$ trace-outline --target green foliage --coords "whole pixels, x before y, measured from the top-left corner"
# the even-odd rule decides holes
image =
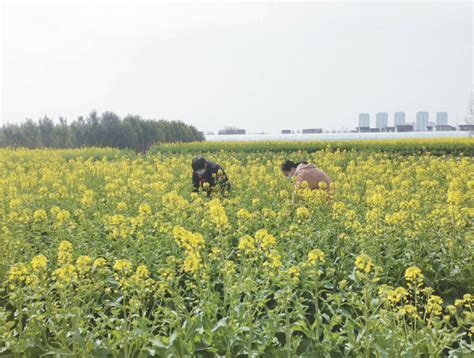
[[[457,155],[474,156],[474,138],[450,139],[420,139],[374,140],[332,141],[269,141],[247,142],[216,142],[194,143],[174,143],[152,146],[150,153],[180,153],[197,152],[202,153],[206,152],[210,153],[214,153],[222,151],[229,151],[241,153],[268,152],[296,152],[300,151],[313,152],[323,150],[332,150],[349,151],[353,150],[374,153],[380,152],[397,153],[404,155],[430,153],[433,155]]]
[[[154,143],[204,141],[202,134],[194,127],[180,121],[152,120],[145,120],[137,116],[129,115],[122,119],[112,112],[105,112],[99,117],[96,112],[92,112],[87,119],[80,117],[69,125],[64,118],[60,118],[58,125],[46,116],[36,123],[30,119],[19,125],[7,124],[0,129],[0,147],[50,148],[112,147],[122,149],[126,148],[145,153]]]

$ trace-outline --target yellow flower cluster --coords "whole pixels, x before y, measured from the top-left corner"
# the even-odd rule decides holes
[[[271,250],[267,255],[267,259],[263,264],[264,267],[268,267],[272,269],[277,269],[281,267],[282,265],[281,259],[281,255],[275,250]]]
[[[210,212],[211,220],[218,228],[224,228],[228,226],[229,224],[228,218],[226,214],[225,210],[221,203],[219,199],[212,199],[208,204]]]
[[[35,222],[42,222],[47,220],[47,212],[43,209],[36,209],[33,214],[33,218]]]
[[[246,220],[251,218],[252,216],[250,212],[244,208],[241,208],[237,213],[237,217],[242,220]]]
[[[415,266],[410,266],[412,267],[407,268],[405,272],[405,280],[408,282],[409,286],[413,286],[418,287],[422,285],[424,277],[423,274],[419,268]]]
[[[355,260],[355,265],[357,269],[361,272],[367,273],[371,272],[371,271],[374,266],[374,265],[371,258],[367,255],[366,254],[362,254],[362,255],[357,256]]]
[[[82,255],[78,257],[76,261],[76,267],[79,273],[79,274],[83,275],[90,271],[91,267],[91,265],[92,259],[88,256],[86,255]]]
[[[395,289],[389,289],[386,293],[387,298],[392,305],[398,304],[399,303],[403,301],[408,295],[408,294],[407,290],[403,287],[398,287]]]
[[[56,280],[59,286],[62,287],[70,284],[75,282],[77,279],[77,274],[75,266],[71,264],[66,264],[53,271],[53,276]]]
[[[34,271],[42,271],[46,270],[47,265],[48,261],[46,257],[43,255],[37,255],[32,259],[31,264]]]
[[[319,263],[317,262],[324,263],[325,261],[325,254],[322,250],[318,249],[312,249],[308,254],[308,259],[309,263],[314,264]]]
[[[300,267],[295,265],[296,266],[292,266],[288,269],[288,273],[292,282],[295,284],[299,282],[301,271]]]
[[[85,149],[78,151],[35,151],[23,149],[0,149],[0,179],[4,205],[0,205],[0,288],[4,304],[0,306],[0,349],[7,355],[33,356],[47,353],[47,346],[83,357],[96,350],[110,356],[133,355],[148,351],[149,337],[163,337],[163,355],[193,355],[197,346],[212,352],[225,352],[228,344],[233,355],[278,355],[280,348],[291,354],[312,354],[303,347],[317,347],[323,334],[329,355],[359,356],[369,351],[390,356],[405,352],[416,357],[428,353],[464,356],[473,330],[473,297],[469,294],[473,212],[470,194],[474,188],[471,142],[462,144],[464,155],[442,155],[418,152],[412,155],[336,150],[329,142],[317,151],[286,152],[284,148],[306,144],[285,144],[281,151],[260,151],[239,150],[240,144],[221,144],[232,149],[206,152],[206,156],[224,166],[234,189],[225,199],[218,190],[209,197],[192,193],[190,160],[195,153],[185,152],[169,155],[158,152],[145,156],[102,149]],[[282,177],[279,167],[286,158],[305,159],[326,171],[332,180],[330,192],[303,190],[293,201],[294,184]],[[218,324],[215,337],[202,337],[198,331],[180,329],[215,320],[217,316],[230,327],[229,331]],[[341,322],[360,322],[370,329],[350,346],[339,342],[351,342],[351,331]],[[285,346],[270,342],[287,327]],[[240,343],[266,336],[261,347],[254,342],[240,348]],[[67,332],[89,332],[78,340]],[[316,321],[318,334],[304,328]],[[65,334],[48,334],[48,329],[64,329]],[[382,285],[403,280],[404,285]],[[361,308],[367,310],[367,316],[360,317]],[[337,335],[325,335],[336,327]],[[323,312],[334,312],[326,320]]]
[[[123,259],[118,259],[120,260],[115,260],[113,267],[114,270],[121,273],[126,274],[126,273],[131,271],[132,269],[132,264],[129,260]]]
[[[252,236],[248,235],[245,235],[239,239],[238,249],[244,252],[249,255],[253,254],[257,249],[255,240]]]
[[[428,299],[427,306],[427,310],[428,312],[438,316],[439,315],[441,315],[442,311],[442,307],[441,305],[443,302],[442,298],[438,296],[434,295],[433,295]]]
[[[184,248],[186,256],[183,265],[184,271],[194,273],[198,272],[203,265],[202,258],[200,251],[204,245],[204,239],[202,235],[198,233],[193,233],[179,226],[173,227],[173,235],[177,243],[180,247]]]
[[[25,281],[28,274],[28,270],[26,266],[22,263],[17,263],[12,266],[9,271],[8,278],[10,282],[10,288],[13,289],[16,285]]]
[[[58,250],[58,262],[61,264],[67,264],[72,262],[73,253],[72,251],[73,247],[71,243],[67,240],[63,240],[60,244]]]
[[[94,269],[97,269],[105,266],[107,262],[104,258],[99,258],[95,259],[92,265]]]
[[[256,232],[255,237],[249,235],[245,235],[241,238],[239,242],[238,249],[242,251],[248,255],[252,255],[256,252],[259,247],[263,252],[267,252],[276,245],[276,240],[274,236],[268,233],[267,229],[261,229]]]
[[[309,210],[305,207],[298,207],[296,211],[297,216],[299,219],[303,219],[309,217]]]

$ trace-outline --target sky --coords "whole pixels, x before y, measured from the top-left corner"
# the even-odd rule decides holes
[[[137,114],[145,118],[181,120],[205,131],[216,131],[226,126],[245,128],[249,132],[278,132],[283,129],[323,128],[327,130],[354,129],[360,112],[369,112],[374,126],[376,111],[388,112],[391,125],[394,111],[406,111],[408,121],[413,121],[418,110],[428,111],[433,119],[437,111],[448,111],[450,124],[463,123],[473,83],[473,7],[471,2],[345,2],[277,3],[223,2],[219,3],[149,2],[26,2],[6,0],[2,3],[1,122],[20,123],[27,118],[38,119],[46,115],[55,119],[63,115],[69,122],[92,111],[112,111],[121,116]]]

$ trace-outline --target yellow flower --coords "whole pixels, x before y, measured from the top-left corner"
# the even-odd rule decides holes
[[[78,269],[79,273],[84,274],[89,271],[91,267],[90,266],[92,259],[88,256],[84,255],[77,257],[76,263],[77,271]]]
[[[306,218],[309,216],[309,210],[305,207],[298,207],[296,211],[297,217],[301,219]]]
[[[409,316],[413,318],[417,318],[419,317],[417,312],[416,307],[410,304],[409,304],[402,306],[399,310],[399,312],[400,314]]]
[[[147,279],[149,276],[149,272],[148,268],[144,265],[139,265],[136,269],[135,275],[138,279],[143,280]]]
[[[276,240],[274,236],[268,233],[269,232],[265,229],[261,229],[256,232],[255,237],[256,244],[260,246],[264,251],[275,245],[276,245]]]
[[[455,314],[457,310],[456,306],[452,305],[448,305],[447,307],[447,311],[448,310],[450,314]]]
[[[424,276],[419,268],[415,266],[410,266],[412,267],[407,268],[405,272],[405,278],[409,285],[421,286],[423,284],[423,280]]]
[[[53,272],[53,276],[57,281],[60,285],[67,285],[77,280],[76,268],[71,264],[67,264],[57,269]]]
[[[228,226],[228,219],[224,208],[221,204],[219,200],[220,199],[214,199],[209,202],[209,206],[211,218],[211,221],[218,227],[219,227],[223,228]]]
[[[72,245],[69,241],[65,240],[62,240],[60,244],[58,250],[58,262],[63,265],[71,262],[72,260]]]
[[[231,275],[235,273],[236,271],[236,266],[235,262],[229,260],[225,260],[224,263],[222,270],[224,274],[229,275]]]
[[[288,198],[289,196],[289,195],[288,191],[284,190],[281,190],[279,194],[280,197],[283,198]]]
[[[117,209],[120,211],[122,211],[126,209],[127,208],[127,204],[124,202],[119,202],[117,205]]]
[[[9,271],[8,278],[11,283],[9,288],[13,289],[17,283],[19,283],[24,282],[28,274],[28,270],[25,264],[21,263],[17,263],[12,266]]]
[[[45,210],[41,209],[38,209],[34,211],[33,218],[35,222],[39,222],[44,221],[47,219],[47,214]]]
[[[95,194],[94,191],[90,190],[86,190],[81,200],[80,201],[82,205],[86,206],[90,206],[95,203],[94,202],[93,198]]]
[[[151,207],[146,203],[144,203],[139,206],[139,213],[142,215],[151,215],[152,211]]]
[[[247,219],[251,218],[251,213],[247,210],[243,208],[237,212],[237,217],[240,219]]]
[[[374,265],[371,259],[368,255],[364,254],[358,256],[357,257],[355,261],[355,265],[358,270],[362,272],[368,273],[373,269]]]
[[[427,311],[433,314],[438,316],[439,315],[442,313],[442,307],[441,305],[443,302],[442,298],[438,296],[434,295],[433,295],[428,299],[427,306]]]
[[[106,261],[104,258],[98,258],[94,260],[93,265],[92,265],[94,269],[99,268],[105,266],[107,262]]]
[[[212,260],[217,260],[218,256],[219,255],[221,251],[220,248],[216,247],[214,247],[211,250],[210,254],[209,252],[209,259]]]
[[[293,283],[297,283],[299,280],[301,270],[300,272],[300,266],[291,266],[288,270],[288,272]]]
[[[42,271],[46,269],[48,261],[47,258],[43,255],[37,255],[32,259],[31,264],[34,271]]]
[[[117,271],[126,273],[132,269],[132,264],[129,260],[119,259],[120,260],[115,260],[113,267],[114,270]]]
[[[186,254],[185,261],[184,259],[183,265],[184,271],[187,272],[196,273],[202,266],[202,262],[201,257],[199,252],[195,251],[188,251]]]
[[[394,290],[389,290],[386,292],[386,296],[389,302],[393,305],[394,305],[400,302],[406,297],[408,296],[408,293],[405,288],[401,287],[399,287]]]
[[[314,264],[318,262],[324,263],[325,261],[325,254],[322,250],[318,249],[312,249],[308,254],[308,261],[312,264]]]
[[[249,235],[244,235],[246,236],[241,237],[239,242],[238,249],[245,252],[246,254],[250,254],[256,252],[255,239]]]
[[[60,223],[67,221],[70,217],[70,213],[66,210],[60,210],[56,215],[56,220]]]
[[[204,244],[204,239],[202,235],[198,233],[193,233],[179,226],[173,227],[173,235],[176,241],[179,246],[187,250],[193,250],[201,248]]]
[[[202,262],[201,255],[199,251],[204,245],[204,239],[202,235],[198,233],[194,233],[190,232],[179,226],[173,227],[173,235],[177,243],[180,247],[184,248],[186,257],[183,263],[183,267],[185,272],[197,273],[202,266]]]
[[[384,197],[382,193],[376,193],[372,195],[367,197],[366,201],[369,206],[376,207],[381,207],[383,206],[385,201]]]
[[[263,266],[265,267],[267,266],[271,268],[276,269],[280,268],[282,266],[281,257],[279,253],[277,251],[273,250],[268,254],[266,262],[264,262]]]

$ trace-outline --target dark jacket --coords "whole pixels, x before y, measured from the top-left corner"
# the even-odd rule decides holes
[[[203,188],[204,183],[209,183],[209,188],[207,192],[208,197],[211,193],[212,189],[218,185],[223,194],[230,189],[230,184],[227,176],[221,166],[214,162],[210,161],[206,161],[207,167],[205,172],[202,177],[199,177],[197,173],[193,170],[192,176],[193,192],[198,192],[199,188]]]

